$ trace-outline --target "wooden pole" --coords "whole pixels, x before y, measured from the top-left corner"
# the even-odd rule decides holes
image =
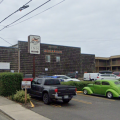
[[[33,80],[35,77],[35,55],[33,55]]]
[[[25,88],[25,105],[27,102],[27,88]]]

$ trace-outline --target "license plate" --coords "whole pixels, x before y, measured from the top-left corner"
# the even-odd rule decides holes
[[[64,98],[67,99],[68,97],[68,95],[64,95]]]

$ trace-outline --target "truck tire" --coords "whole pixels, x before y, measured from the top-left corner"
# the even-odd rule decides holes
[[[49,97],[48,93],[44,93],[43,96],[43,100],[44,104],[50,104],[51,102],[50,98]]]
[[[70,100],[68,99],[63,99],[64,104],[65,103],[69,103]]]

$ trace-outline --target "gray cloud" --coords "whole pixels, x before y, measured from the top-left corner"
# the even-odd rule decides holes
[[[97,0],[87,0],[83,1],[79,0],[66,0],[66,1],[55,7],[35,17],[24,22],[9,28],[5,29],[4,30],[0,32],[0,37],[2,37],[7,40],[12,44],[16,44],[18,40],[20,40],[27,41],[28,35],[32,34],[39,35],[40,35],[42,39],[42,43],[56,44],[61,45],[70,46],[81,47],[81,49],[82,53],[93,54],[97,56],[104,57],[108,57],[114,55],[120,55],[119,51],[120,37],[119,35],[120,31],[120,21],[119,23],[120,14],[119,16],[120,10],[120,1],[118,0],[103,0],[105,1]],[[0,16],[1,14],[0,20],[2,20],[3,19],[16,10],[24,4],[30,0],[23,0],[19,1],[13,0],[11,2],[8,0],[4,0],[0,6]],[[37,1],[39,0],[33,0],[31,1],[33,2],[29,3],[30,7],[20,12],[18,12],[6,20],[2,23],[0,25],[5,25],[9,24],[27,13],[37,7],[41,4],[45,2],[45,0]],[[44,10],[52,6],[61,1],[62,0],[52,0],[52,1],[37,10],[24,18],[19,21],[21,21],[43,11]],[[1,44],[0,45],[1,46],[9,46],[9,44],[0,39]],[[1,29],[4,26],[0,26]]]

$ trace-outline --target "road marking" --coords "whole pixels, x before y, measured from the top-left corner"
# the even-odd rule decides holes
[[[71,99],[78,102],[81,102],[87,104],[91,104],[93,103],[81,100],[75,99]]]
[[[116,101],[114,100],[113,100],[105,98],[98,97],[94,96],[81,94],[76,94],[79,95],[89,97],[99,98],[102,99],[110,101]]]
[[[52,104],[51,103],[52,106],[57,107],[62,107],[60,105]]]
[[[33,107],[34,109],[34,104],[30,101],[32,109]]]
[[[61,107],[61,105],[53,104],[49,104],[52,106],[57,107]],[[32,98],[32,100],[36,101],[37,102],[42,102],[43,104],[43,101],[40,101]]]

